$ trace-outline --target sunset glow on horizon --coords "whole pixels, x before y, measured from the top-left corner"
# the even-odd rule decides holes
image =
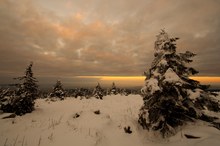
[[[119,80],[117,81],[124,80],[145,80],[146,77],[144,76],[77,76],[77,78],[97,78],[101,80],[107,80],[105,81],[112,80],[117,80],[115,81]],[[198,76],[189,77],[192,79],[195,80],[202,82],[219,82],[220,84],[220,77],[215,77],[199,76]]]
[[[108,83],[109,85],[112,81],[113,82],[117,83],[123,86],[127,85],[129,86],[140,86],[144,85],[144,82],[146,77],[144,76],[77,76],[77,78],[86,79],[97,79],[97,82],[100,82],[106,84]],[[189,77],[192,79],[201,82],[201,84],[220,84],[220,77],[215,77],[199,76],[195,76],[193,77]],[[129,85],[128,84],[129,82]]]
[[[196,76],[194,77],[190,77],[191,79],[206,83],[220,83],[220,77],[214,77],[200,76]]]

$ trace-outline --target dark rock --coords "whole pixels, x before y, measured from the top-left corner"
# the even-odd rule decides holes
[[[16,114],[12,113],[8,115],[8,113],[6,116],[2,117],[2,119],[13,118],[17,117],[16,116]]]
[[[97,111],[94,111],[95,114],[100,114],[100,110],[95,110]]]
[[[81,116],[77,113],[75,113],[75,116],[74,114],[73,118],[77,118]]]
[[[126,127],[124,127],[125,134],[126,133],[131,134],[132,132],[130,126]]]

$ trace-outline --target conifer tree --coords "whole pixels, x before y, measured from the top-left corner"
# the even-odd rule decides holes
[[[50,97],[57,97],[62,100],[64,99],[65,92],[64,91],[63,86],[60,80],[57,80],[56,84],[54,85],[52,93],[51,92]]]
[[[33,77],[32,65],[33,67],[33,62],[31,62],[29,66],[26,68],[25,75],[21,77],[16,78],[14,78],[19,80],[23,83],[17,84],[18,89],[17,94],[25,94],[25,96],[27,96],[33,99],[33,100],[36,99],[36,98],[38,94],[38,87],[37,82],[38,82],[34,76]]]
[[[104,99],[102,98],[103,96],[103,90],[100,85],[99,82],[95,88],[94,88],[93,92],[93,96],[97,98],[98,99]]]
[[[37,98],[38,94],[38,87],[37,82],[38,82],[34,76],[33,75],[32,69],[33,63],[31,62],[29,66],[26,68],[25,75],[21,77],[15,78],[16,79],[20,81],[20,83],[16,84],[17,90],[13,93],[15,94],[11,95],[7,102],[2,106],[2,110],[5,112],[12,112],[18,115],[23,115],[23,114],[32,112],[34,109],[34,104],[35,104],[34,100]]]
[[[146,77],[145,81],[145,85],[141,90],[144,97],[144,105],[141,107],[138,121],[143,128],[148,130],[159,131],[163,137],[167,137],[173,135],[177,132],[177,128],[187,123],[187,121],[195,121],[198,119],[208,122],[214,125],[218,123],[215,122],[215,118],[205,114],[204,110],[206,109],[217,112],[220,111],[220,107],[218,102],[214,95],[206,90],[208,86],[201,85],[199,82],[189,78],[189,76],[199,73],[193,68],[188,66],[189,63],[193,61],[191,58],[196,55],[188,50],[184,53],[176,53],[176,41],[180,38],[170,38],[166,32],[163,29],[158,36],[155,42],[155,51],[154,55],[155,57],[149,70],[144,73]]]
[[[113,81],[111,89],[111,94],[112,94],[116,95],[117,93],[117,89],[115,83]]]

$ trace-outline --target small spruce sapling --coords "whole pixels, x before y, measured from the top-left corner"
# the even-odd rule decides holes
[[[60,80],[57,80],[56,84],[54,85],[52,93],[50,93],[50,97],[56,97],[62,100],[63,100],[65,95],[65,90],[64,92],[63,86]]]
[[[111,90],[111,94],[115,94],[114,95],[118,94],[117,89],[117,88],[114,82],[112,84]]]
[[[98,99],[102,99],[100,100],[104,99],[102,97],[104,96],[103,93],[104,92],[99,83],[98,83],[96,87],[94,88],[93,92],[93,96],[97,98]]]

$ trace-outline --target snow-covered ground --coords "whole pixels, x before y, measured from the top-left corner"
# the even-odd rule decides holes
[[[142,129],[137,122],[139,110],[143,102],[142,98],[138,95],[123,96],[117,95],[115,96],[107,96],[102,99],[104,100],[92,99],[82,99],[68,98],[62,101],[52,102],[45,101],[45,99],[40,99],[36,100],[36,110],[29,114],[9,119],[0,119],[0,146],[167,146],[205,146],[209,145],[216,146],[220,146],[220,131],[202,122],[194,123],[188,125],[184,127],[174,136],[166,140],[163,140],[154,133]],[[190,134],[202,138],[194,139],[187,139],[183,134]],[[124,132],[124,127],[128,126],[131,126],[132,133],[130,134]],[[94,111],[96,111],[100,109],[100,114],[95,114]],[[76,113],[81,116],[76,117]]]

